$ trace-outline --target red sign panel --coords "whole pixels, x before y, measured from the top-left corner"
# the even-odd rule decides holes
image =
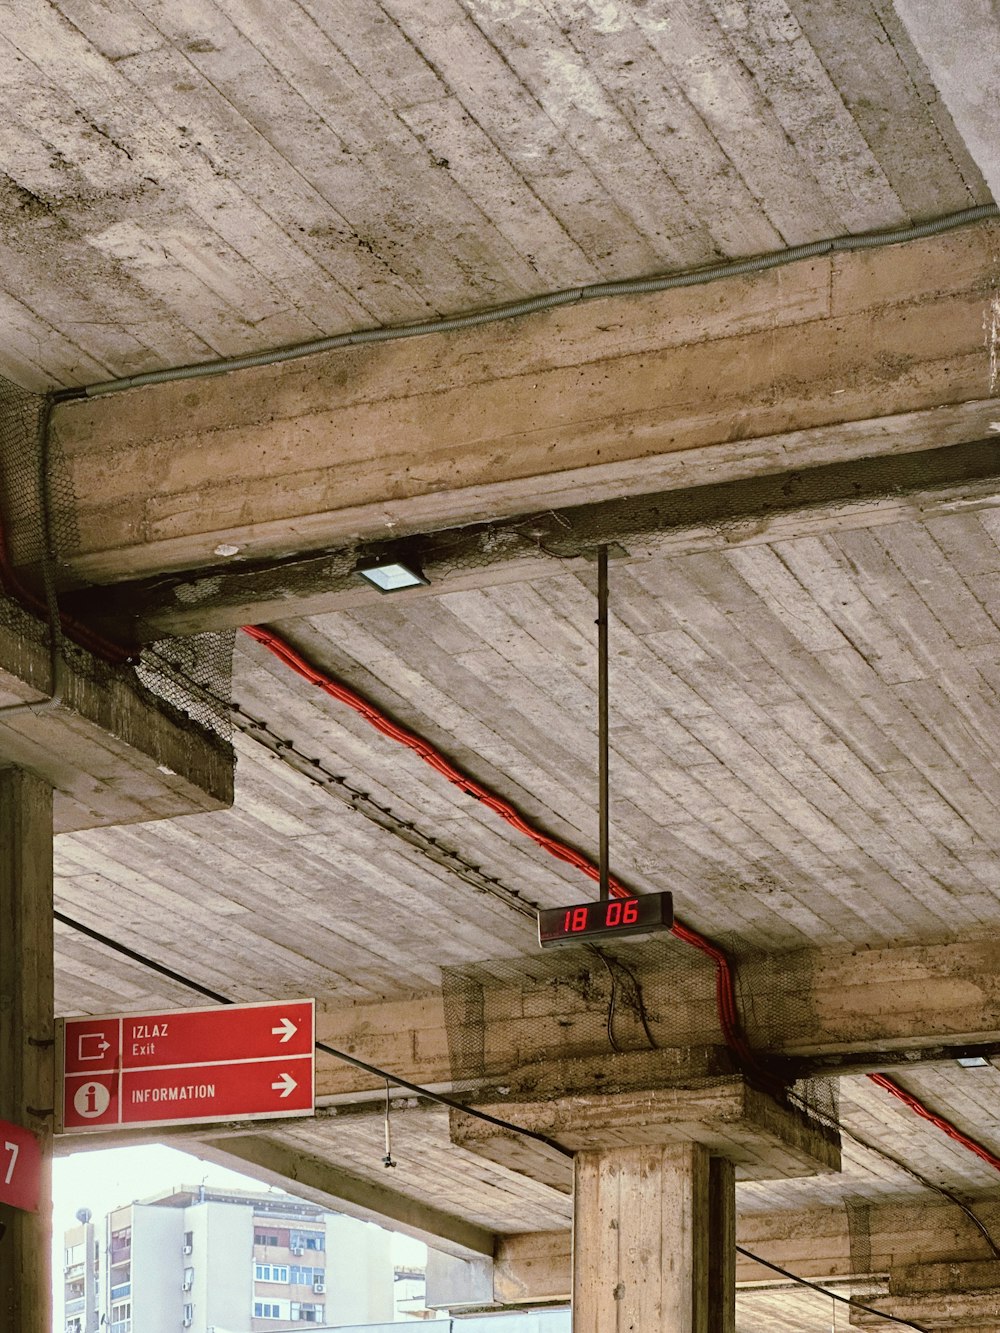
[[[314,1106],[314,1002],[310,1000],[67,1020],[63,1024],[63,1085],[61,1131],[84,1132],[134,1125],[160,1125],[232,1119],[259,1119],[311,1114]]]
[[[7,1121],[0,1120],[0,1201],[21,1210],[34,1212],[39,1209],[42,1165],[42,1153],[39,1141],[31,1131]]]

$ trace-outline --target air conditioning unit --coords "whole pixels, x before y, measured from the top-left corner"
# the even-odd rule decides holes
[[[193,1253],[193,1248],[191,1245],[185,1244],[182,1251],[184,1255],[189,1255]]]
[[[304,1249],[301,1247],[292,1247],[289,1252],[294,1256],[299,1256],[301,1257],[304,1253]]]
[[[325,1283],[321,1281],[315,1281],[312,1289],[315,1294],[325,1294]]]
[[[191,1280],[185,1280],[182,1284],[182,1290],[186,1292],[192,1290],[193,1284]]]
[[[193,1322],[192,1318],[184,1318],[182,1321],[182,1327],[188,1328],[192,1326]]]

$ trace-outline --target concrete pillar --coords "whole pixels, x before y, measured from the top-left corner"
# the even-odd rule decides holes
[[[0,1220],[7,1228],[0,1245],[0,1327],[21,1333],[52,1333],[51,1263],[51,1158],[54,1105],[54,1017],[52,791],[45,782],[17,768],[0,769],[0,1118],[31,1129],[41,1138],[43,1150],[42,1204],[37,1215],[0,1205]]]
[[[735,1333],[736,1253],[736,1215],[735,1170],[732,1161],[712,1155],[709,1165],[709,1328],[712,1333]]]
[[[694,1142],[660,1146],[632,1146],[580,1152],[575,1159],[573,1258],[573,1333],[730,1333],[735,1328],[735,1198],[732,1168],[725,1162],[714,1168],[707,1148]]]

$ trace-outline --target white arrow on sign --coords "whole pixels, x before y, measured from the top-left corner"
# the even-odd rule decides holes
[[[286,1098],[298,1086],[296,1080],[287,1072],[282,1074],[279,1080],[271,1084],[272,1089],[279,1090],[282,1098]]]
[[[272,1034],[279,1035],[282,1044],[288,1041],[298,1030],[297,1025],[287,1017],[283,1017],[279,1025],[272,1028]]]

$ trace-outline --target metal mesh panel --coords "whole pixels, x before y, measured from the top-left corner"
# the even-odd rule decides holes
[[[144,648],[136,668],[138,679],[156,695],[184,713],[200,726],[228,739],[232,736],[231,693],[232,666],[235,631],[222,631],[169,640],[160,640]]]
[[[446,968],[443,972],[443,990],[452,1079],[458,1087],[500,1080],[513,1096],[553,1095],[556,1089],[538,1084],[531,1059],[547,1026],[560,1050],[559,1077],[569,1086],[611,1093],[634,1089],[644,1074],[610,1058],[602,1067],[599,1056],[649,1051],[672,1054],[649,1071],[658,1085],[695,1087],[740,1070],[739,1063],[729,1047],[719,1018],[715,965],[705,954],[670,936],[655,939],[549,950],[527,959],[501,960]],[[789,1104],[828,1131],[839,1126],[837,1082],[832,1079],[810,1079],[793,1082],[784,1091]],[[732,958],[737,951],[730,940],[728,950]]]
[[[41,521],[39,452],[43,413],[43,400],[0,377],[0,515],[3,519],[0,527],[0,627],[12,630],[36,642],[48,642],[48,631],[44,621],[28,613],[13,596],[12,578],[7,571],[9,561],[25,564],[38,563],[44,554],[43,526]],[[28,535],[17,550],[12,549],[11,533],[15,530]],[[42,595],[41,581],[35,579],[31,590],[38,596]]]
[[[70,474],[59,452],[51,448],[47,435],[46,399],[0,378],[0,627],[34,642],[48,645],[50,636],[45,607],[45,577],[50,576],[58,589],[61,569],[78,544],[75,501]],[[153,644],[135,665],[112,666],[63,637],[62,652],[75,675],[106,682],[123,671],[194,724],[229,738],[233,634],[225,632]]]
[[[709,1049],[714,1074],[732,1070],[716,1011],[714,969],[708,959],[676,941],[660,940],[602,947],[567,947],[526,958],[445,968],[443,986],[452,1075],[457,1083],[501,1077],[509,1083],[519,1048],[529,1053],[546,1027],[560,1027],[561,1066],[571,1078],[575,1056],[590,1060],[595,1050],[606,1049],[608,1053],[659,1050]],[[603,1091],[623,1090],[610,1072],[599,1081]]]

